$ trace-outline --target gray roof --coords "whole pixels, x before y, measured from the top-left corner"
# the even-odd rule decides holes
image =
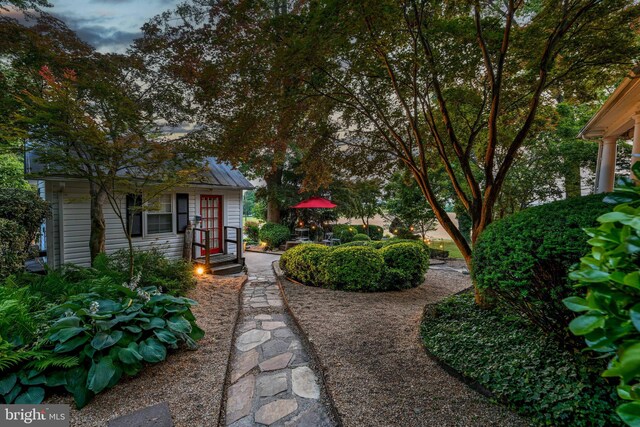
[[[235,188],[246,189],[253,189],[254,187],[244,176],[239,170],[226,163],[218,162],[216,158],[211,157],[206,159],[209,164],[209,174],[206,175],[207,183],[211,184],[215,186]]]
[[[244,176],[239,170],[233,167],[228,163],[219,162],[215,157],[210,157],[205,159],[208,164],[208,171],[204,173],[204,181],[194,182],[191,185],[209,185],[233,189],[253,189],[254,187]],[[64,178],[59,175],[47,173],[47,167],[39,161],[38,157],[33,152],[27,152],[25,156],[25,173],[35,178],[47,179],[48,178]]]

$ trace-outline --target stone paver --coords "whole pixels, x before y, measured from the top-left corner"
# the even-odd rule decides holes
[[[230,387],[227,392],[226,422],[230,424],[248,415],[252,408],[252,403],[255,387],[255,377],[251,375],[241,379]]]
[[[271,402],[261,407],[255,414],[255,421],[262,424],[270,425],[290,414],[299,408],[295,399],[289,399],[285,400],[283,399]]]
[[[265,261],[260,260],[256,266],[248,262],[249,278],[242,292],[242,312],[238,322],[227,391],[225,426],[242,427],[271,425],[275,427],[294,426],[304,426],[331,427],[337,425],[330,416],[331,408],[321,399],[322,391],[317,375],[309,364],[310,358],[300,340],[289,316],[284,310],[282,297],[271,268],[267,269]]]
[[[298,396],[311,399],[318,399],[320,395],[320,391],[315,374],[308,366],[302,366],[292,370],[292,378],[293,392]]]
[[[287,352],[288,353],[281,354],[273,357],[259,364],[260,370],[263,371],[273,371],[282,369],[286,368],[293,357],[293,353]]]

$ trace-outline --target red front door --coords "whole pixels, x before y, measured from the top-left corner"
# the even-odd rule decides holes
[[[201,195],[200,208],[200,212],[202,219],[201,229],[209,230],[210,243],[209,241],[210,253],[218,253],[222,252],[222,219],[223,215],[222,206],[222,196],[212,195]],[[205,239],[205,232],[201,232],[200,240],[204,245]],[[201,255],[205,255],[205,249],[201,247]]]

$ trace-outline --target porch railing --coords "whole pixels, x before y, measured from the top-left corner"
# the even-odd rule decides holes
[[[241,264],[242,262],[242,254],[243,248],[242,243],[242,229],[238,227],[224,226],[223,243],[223,251],[226,255],[228,252],[228,243],[235,243],[236,247],[236,263]],[[227,232],[231,229],[235,231],[235,239],[229,238],[229,233]]]
[[[199,257],[196,256],[196,247],[203,248],[205,255],[205,265],[207,269],[211,266],[210,259],[210,236],[211,230],[198,228],[193,227],[194,236],[192,246],[192,259],[195,260]],[[195,232],[202,232],[201,236],[205,235],[204,236],[204,242],[197,242],[195,238]]]

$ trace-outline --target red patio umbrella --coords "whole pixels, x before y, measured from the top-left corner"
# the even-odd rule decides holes
[[[313,196],[308,199],[301,202],[291,207],[293,208],[300,209],[306,209],[304,208],[313,209],[334,209],[337,205],[329,200],[318,196]]]

